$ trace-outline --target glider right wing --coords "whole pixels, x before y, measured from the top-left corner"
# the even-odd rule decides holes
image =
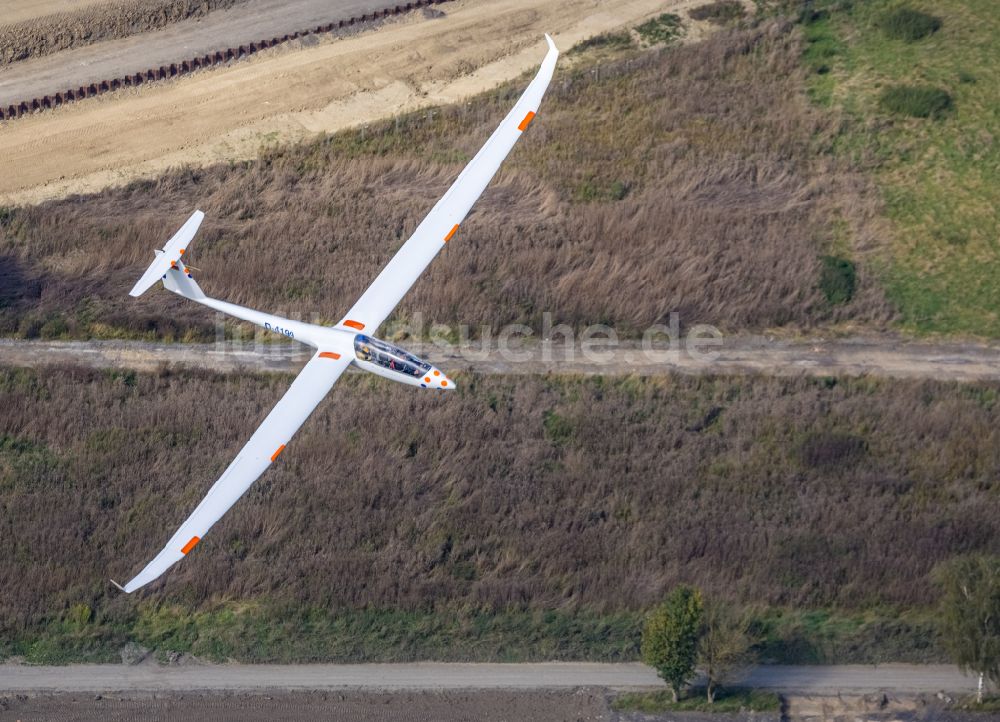
[[[353,355],[319,351],[303,368],[286,393],[268,415],[234,460],[210,489],[205,497],[157,556],[135,577],[123,587],[114,583],[125,592],[130,593],[156,579],[188,553],[214,524],[246,491],[253,483],[277,458],[292,437],[350,364]]]

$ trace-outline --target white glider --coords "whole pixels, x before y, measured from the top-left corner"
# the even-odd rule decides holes
[[[490,138],[352,308],[334,328],[290,320],[205,296],[182,259],[205,215],[197,210],[169,241],[129,293],[137,298],[160,280],[167,289],[209,307],[312,346],[317,350],[282,398],[204,498],[159,553],[125,586],[112,582],[128,594],[155,580],[189,552],[281,453],[290,440],[350,364],[395,381],[426,388],[453,389],[456,385],[443,372],[400,348],[370,336],[379,327],[439,251],[448,242],[534,117],[553,74],[559,51],[547,34],[548,51],[535,77]]]

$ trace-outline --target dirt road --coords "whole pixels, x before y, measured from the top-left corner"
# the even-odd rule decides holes
[[[796,341],[737,336],[724,338],[720,346],[705,346],[695,353],[682,349],[677,352],[661,347],[646,351],[634,343],[620,343],[614,350],[585,350],[578,346],[544,346],[536,343],[506,351],[440,347],[424,343],[403,344],[433,364],[449,370],[469,370],[490,374],[535,374],[554,373],[655,375],[675,372],[697,374],[750,374],[832,376],[838,375],[973,381],[1000,380],[1000,347],[971,344],[928,344],[872,338]],[[240,370],[295,373],[311,354],[305,346],[278,343],[172,344],[106,341],[68,342],[1,339],[0,363],[21,366],[39,366],[51,364],[78,364],[98,368],[129,368],[150,372],[166,366],[187,366],[227,372]]]
[[[576,687],[597,687],[615,689],[658,687],[662,685],[653,669],[641,664],[553,663],[522,664],[429,663],[350,665],[201,665],[161,666],[152,662],[135,665],[73,665],[62,667],[41,667],[10,664],[0,665],[0,692],[212,691],[319,690],[363,689],[376,690],[541,689]],[[951,666],[889,664],[876,667],[857,665],[835,666],[760,666],[745,674],[740,684],[753,687],[805,693],[872,692],[889,689],[898,692],[974,691],[976,681]]]
[[[299,31],[396,5],[395,0],[251,0],[236,7],[216,11],[203,18],[194,18],[173,24],[161,29],[117,40],[112,40],[0,67],[0,106],[34,98],[164,65],[251,42]]]
[[[107,94],[0,124],[0,154],[9,172],[0,175],[0,204],[28,203],[76,192],[88,192],[141,177],[153,177],[169,167],[255,157],[262,145],[297,140],[433,104],[453,102],[514,77],[535,66],[544,54],[543,31],[552,33],[562,50],[595,33],[633,23],[666,9],[681,10],[702,0],[566,0],[556,3],[540,0],[457,0],[442,7],[446,16],[429,20],[420,12],[384,22],[378,30],[294,50],[273,49],[226,67]]]

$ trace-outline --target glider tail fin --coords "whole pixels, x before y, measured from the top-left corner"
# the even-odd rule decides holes
[[[204,218],[204,213],[198,209],[167,243],[162,250],[155,250],[156,258],[131,290],[130,295],[134,297],[140,296],[159,280],[166,280],[168,272],[177,267],[184,268],[180,260],[188,246],[193,239]],[[197,293],[201,293],[196,284]]]
[[[173,292],[190,299],[195,300],[199,300],[207,298],[197,283],[194,279],[191,273],[191,268],[185,265],[182,261],[178,260],[167,272],[163,278],[164,287]]]

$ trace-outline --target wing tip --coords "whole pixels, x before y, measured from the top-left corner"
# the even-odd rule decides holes
[[[114,580],[110,579],[109,581],[118,589],[122,592],[127,594],[129,593],[124,587]]]
[[[549,50],[557,53],[559,52],[552,38],[548,33],[544,33],[544,37],[547,43]]]

